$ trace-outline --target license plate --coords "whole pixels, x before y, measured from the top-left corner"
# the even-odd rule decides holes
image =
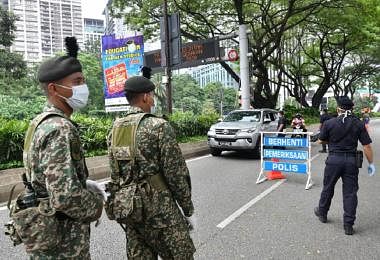
[[[224,146],[230,146],[231,144],[231,142],[221,141],[220,140],[219,145]]]

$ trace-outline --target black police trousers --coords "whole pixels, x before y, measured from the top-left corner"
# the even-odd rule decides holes
[[[358,176],[359,170],[356,166],[355,158],[355,154],[341,154],[339,155],[329,155],[326,161],[325,171],[324,172],[323,187],[320,198],[319,207],[320,214],[326,216],[330,208],[331,202],[334,195],[334,188],[339,178],[342,178],[343,202],[344,215],[343,216],[344,225],[353,225],[356,218],[356,212],[358,200],[357,199],[357,192],[359,188],[358,181]]]

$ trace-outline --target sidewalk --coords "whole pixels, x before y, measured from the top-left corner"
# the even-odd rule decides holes
[[[21,175],[23,171],[23,168],[13,168],[15,169],[0,170],[0,203],[8,201],[10,191],[13,185],[18,184],[15,189],[14,194],[18,194],[24,187],[21,181]],[[90,179],[96,180],[103,179],[109,177],[110,173],[109,165],[107,156],[97,156],[95,157],[86,158],[86,162],[89,172]],[[187,143],[180,144],[180,146],[183,156],[187,159],[207,154],[210,152],[206,141],[199,141],[201,142]]]

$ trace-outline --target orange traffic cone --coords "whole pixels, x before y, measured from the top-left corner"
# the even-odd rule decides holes
[[[280,172],[282,171],[276,171],[272,170],[267,173],[267,176],[268,180],[280,179],[284,179],[286,177]],[[279,159],[275,158],[270,159],[274,162],[279,162]]]

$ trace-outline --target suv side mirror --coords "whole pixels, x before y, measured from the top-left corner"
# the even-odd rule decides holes
[[[264,118],[264,119],[263,123],[266,124],[270,123],[272,121],[268,118]]]

